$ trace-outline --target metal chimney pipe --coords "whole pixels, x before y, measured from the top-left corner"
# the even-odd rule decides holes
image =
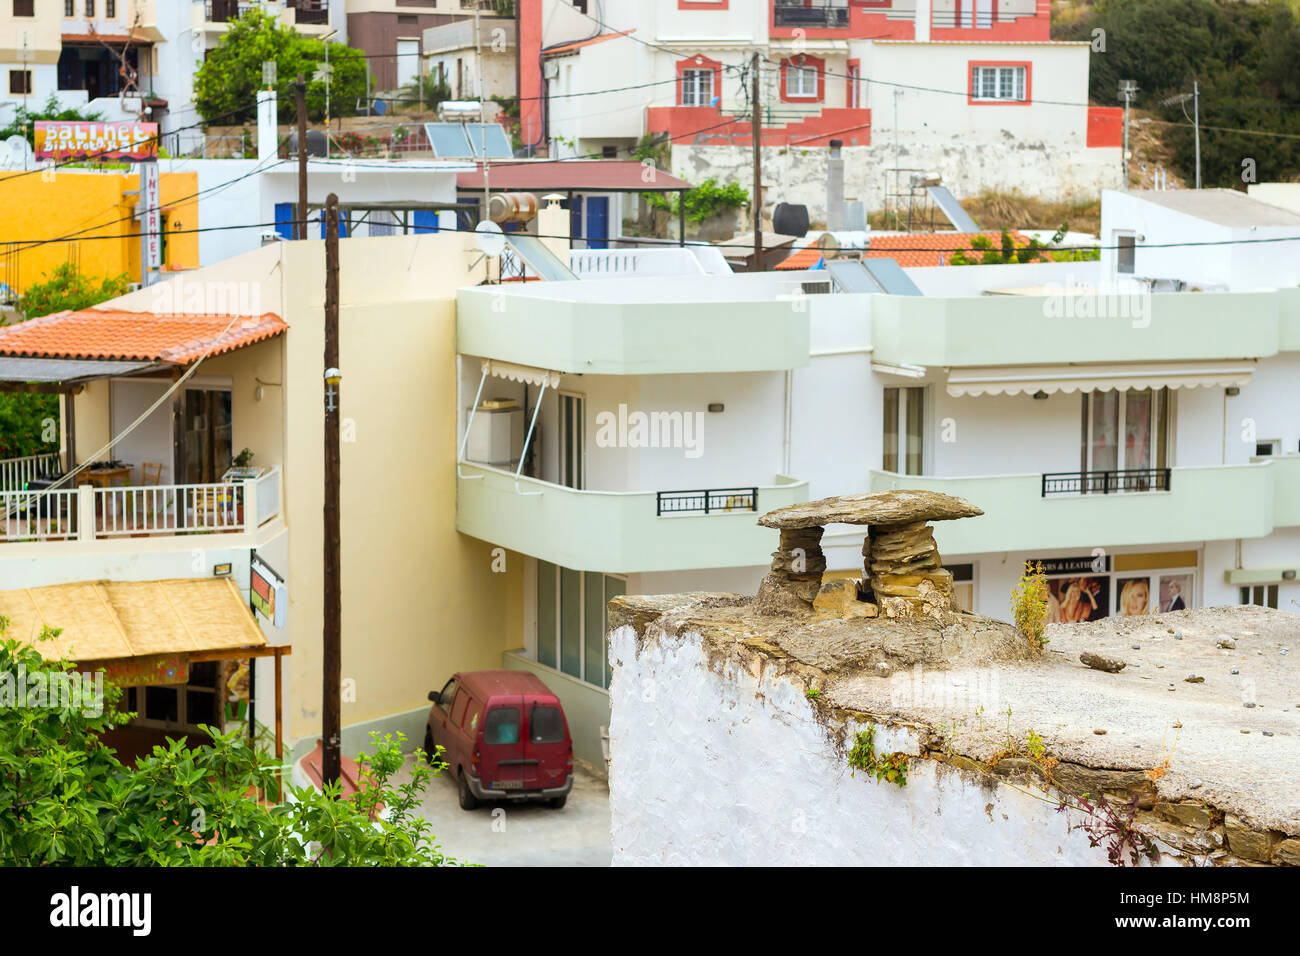
[[[832,139],[829,143],[829,153],[827,165],[826,227],[828,231],[842,231],[845,227],[844,186],[844,162],[841,151],[842,140]]]

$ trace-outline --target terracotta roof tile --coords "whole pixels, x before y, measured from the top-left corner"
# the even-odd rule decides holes
[[[276,314],[230,316],[226,315],[131,312],[93,309],[66,311],[0,328],[0,355],[57,358],[80,358],[152,360],[181,365],[195,361],[211,348],[211,354],[221,354],[276,336],[287,330],[287,324]]]
[[[901,267],[915,267],[938,266],[948,264],[955,249],[970,251],[971,241],[978,235],[987,236],[993,243],[995,249],[1000,247],[1001,231],[990,231],[981,233],[919,233],[895,235],[884,235],[872,234],[869,239],[869,248],[863,251],[862,258],[894,258]],[[1030,239],[1017,231],[1009,231],[1010,235],[1016,248],[1029,244]]]
[[[777,270],[799,271],[812,269],[823,257],[825,253],[823,249],[814,244],[799,249],[774,267]]]

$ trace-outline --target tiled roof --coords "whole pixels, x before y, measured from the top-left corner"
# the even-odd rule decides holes
[[[775,266],[776,270],[804,271],[814,268],[824,255],[825,251],[816,245],[816,243],[797,250],[780,263]]]
[[[0,355],[61,358],[154,360],[174,364],[188,364],[211,350],[210,354],[224,353],[276,336],[287,330],[287,324],[275,314],[229,316],[225,315],[132,312],[92,309],[66,311],[0,328]]]
[[[894,258],[901,267],[920,267],[946,265],[951,259],[954,250],[963,250],[969,257],[978,259],[979,253],[970,254],[971,242],[977,235],[984,235],[992,241],[995,250],[1001,247],[1001,231],[990,231],[982,233],[916,233],[896,235],[871,234],[868,248],[862,252],[862,258]],[[1009,231],[1010,237],[1017,248],[1028,245],[1030,239],[1017,231]]]

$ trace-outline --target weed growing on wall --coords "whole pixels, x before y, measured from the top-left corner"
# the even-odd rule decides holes
[[[1042,565],[1027,561],[1020,580],[1011,597],[1013,619],[1018,628],[1040,649],[1046,645],[1045,630],[1048,613],[1048,588]]]
[[[855,743],[848,755],[848,762],[851,768],[873,774],[878,782],[884,781],[893,783],[900,787],[905,786],[909,764],[907,755],[900,752],[881,755],[876,755],[874,743],[875,725],[869,725],[866,729],[855,734]]]

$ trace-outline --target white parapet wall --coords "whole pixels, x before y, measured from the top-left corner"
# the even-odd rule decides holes
[[[1122,188],[1121,149],[1011,139],[985,139],[930,141],[903,138],[898,147],[882,138],[872,146],[844,146],[844,198],[864,202],[869,212],[886,206],[887,177],[896,166],[903,170],[918,169],[941,175],[943,184],[960,200],[986,191],[1012,192],[1049,201],[1095,200],[1102,190]],[[764,147],[762,152],[763,178],[768,190],[765,201],[807,205],[812,222],[826,221],[826,169],[828,150],[824,147]],[[714,177],[721,185],[736,182],[750,189],[754,159],[750,147],[673,144],[671,163],[673,173],[695,184]]]
[[[872,775],[850,769],[844,744],[835,740],[799,682],[760,664],[755,671],[733,661],[711,663],[697,633],[640,642],[632,626],[623,626],[610,633],[613,664],[610,785],[614,863],[626,865],[982,865],[1107,865],[1106,850],[1091,845],[1078,811],[1058,812],[1057,800],[1027,786],[1019,787],[930,760],[913,760],[905,786],[876,782]],[[921,735],[907,727],[878,725],[875,740],[877,752],[919,753]],[[848,725],[849,739],[862,726]]]

